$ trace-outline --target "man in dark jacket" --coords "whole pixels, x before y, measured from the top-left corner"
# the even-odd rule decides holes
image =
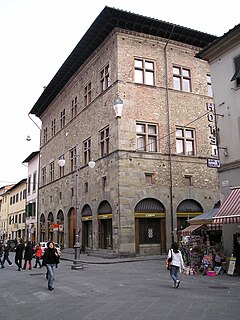
[[[24,247],[24,244],[22,239],[20,239],[19,242],[16,247],[15,252],[15,264],[17,265],[18,269],[18,271],[21,271],[22,267],[22,263]]]
[[[4,268],[4,264],[6,260],[7,261],[9,265],[9,266],[13,266],[13,263],[10,261],[9,256],[10,247],[9,242],[6,242],[4,245],[4,255],[2,263],[2,268]]]

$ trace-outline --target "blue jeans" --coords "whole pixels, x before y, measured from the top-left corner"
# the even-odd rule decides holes
[[[48,277],[48,285],[49,289],[51,286],[53,289],[54,285],[54,280],[55,282],[54,276],[54,272],[56,265],[54,264],[47,264],[46,267],[47,267]]]
[[[179,280],[179,269],[181,269],[177,266],[172,265],[170,271],[170,275],[174,282],[175,285],[176,283],[176,281]]]

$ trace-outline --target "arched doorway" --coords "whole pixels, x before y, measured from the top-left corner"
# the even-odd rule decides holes
[[[64,215],[62,210],[59,210],[58,214],[57,215],[58,230],[57,235],[57,241],[58,243],[61,247],[62,249],[64,246]]]
[[[192,199],[186,199],[179,204],[176,211],[177,215],[177,230],[180,231],[186,228],[189,224],[187,221],[187,220],[203,213],[203,209],[200,203]]]
[[[73,248],[75,244],[76,230],[76,212],[75,208],[71,208],[69,211],[68,216],[68,223],[69,241],[69,248]]]
[[[81,215],[82,217],[82,244],[84,247],[91,248],[93,247],[92,234],[92,211],[89,205],[86,204],[83,208],[82,211]]]
[[[112,243],[112,209],[108,201],[104,200],[100,204],[98,208],[98,212],[99,232],[99,248],[102,249],[111,249],[113,248]]]
[[[158,200],[153,198],[147,198],[138,202],[134,209],[135,215],[135,236],[136,254],[145,255],[158,254],[166,252],[166,238],[165,215],[165,208],[162,203]]]
[[[45,240],[45,232],[46,234],[45,225],[45,217],[43,213],[42,213],[40,217],[40,236],[39,238],[40,242],[44,242]]]
[[[48,241],[53,241],[54,239],[54,233],[53,229],[54,225],[53,227],[54,219],[53,214],[51,211],[48,215],[48,220],[47,218],[48,224]]]

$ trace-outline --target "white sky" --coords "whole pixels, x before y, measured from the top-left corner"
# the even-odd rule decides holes
[[[106,5],[112,7],[132,12],[219,36],[240,23],[240,0],[231,0],[223,2],[218,0],[203,0],[199,1],[189,0],[173,0],[169,1],[163,0],[93,0],[89,1],[79,0],[0,0],[0,106],[0,186],[17,182],[27,177],[27,168],[22,165],[22,161],[39,148],[39,130],[27,115],[43,91],[43,87],[49,83],[57,71],[101,11]],[[33,139],[28,143],[26,139],[27,134]]]

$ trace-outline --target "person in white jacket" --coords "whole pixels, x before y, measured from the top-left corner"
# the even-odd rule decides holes
[[[168,257],[167,258],[171,260],[170,267],[170,275],[173,280],[174,284],[173,285],[174,288],[178,288],[180,283],[179,276],[180,271],[184,270],[185,268],[181,252],[180,251],[178,248],[178,244],[175,242],[173,242],[171,246],[171,248],[168,253]]]

